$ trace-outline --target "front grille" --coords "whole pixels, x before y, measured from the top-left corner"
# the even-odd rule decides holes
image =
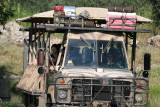
[[[109,78],[105,77],[101,78],[93,77],[57,77],[55,80],[55,85],[54,83],[55,90],[54,94],[56,95],[55,99],[57,103],[62,104],[82,105],[87,105],[97,102],[95,101],[104,102],[111,102],[111,104],[128,104],[133,106],[134,105],[145,105],[148,99],[148,80],[143,78]],[[58,90],[61,90],[59,89],[66,90],[67,92],[67,96],[68,96],[66,101],[59,101],[58,96]],[[137,102],[137,99],[134,98],[135,95],[139,94],[137,95],[142,94],[145,99],[141,102]],[[67,82],[63,84],[59,83],[60,82],[58,81],[63,79],[67,81]],[[138,83],[140,82],[142,86],[136,86],[136,83]]]
[[[130,95],[130,86],[129,88],[130,82],[119,81],[115,81],[109,82],[111,83],[107,86],[104,86],[104,88],[101,81],[99,80],[83,79],[73,79],[72,84],[72,102],[90,102],[94,97],[94,100],[101,101],[107,101],[120,102],[122,100],[122,96],[128,96]],[[101,89],[103,86],[103,89],[101,90]],[[102,91],[100,92],[98,91],[100,90]],[[128,97],[126,97],[127,100]]]
[[[89,102],[91,99],[92,93],[91,92],[92,90],[91,89],[92,87],[88,85],[84,85],[87,84],[91,84],[91,80],[74,79],[72,82],[72,101],[75,102]]]
[[[124,99],[127,100],[129,99],[130,93],[131,91],[130,82],[126,81],[113,81],[113,84],[117,86],[114,86],[113,89],[113,100],[112,101],[116,103],[121,102],[123,102]]]
[[[84,80],[80,79],[74,79],[72,82],[72,101],[75,102],[89,102],[94,98],[96,100],[106,101],[110,101],[111,97],[111,93],[110,92],[111,88],[109,87],[104,87],[101,92],[97,95],[97,94],[102,87],[101,85],[100,87],[101,84],[99,80],[92,80],[82,79]]]

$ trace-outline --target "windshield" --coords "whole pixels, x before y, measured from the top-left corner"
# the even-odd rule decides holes
[[[102,40],[88,40],[86,39],[85,41],[80,39],[70,39],[68,43],[68,46],[66,58],[64,67],[66,68],[75,67],[91,67],[96,68],[94,67],[107,68],[115,68],[126,69],[128,68],[127,65],[125,54],[123,46],[123,43],[120,41],[111,41],[108,46],[108,42],[110,41]],[[90,45],[87,45],[88,44]]]

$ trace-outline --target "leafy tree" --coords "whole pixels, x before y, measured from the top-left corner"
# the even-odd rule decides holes
[[[13,10],[11,9],[11,5],[10,4],[14,1],[6,0],[0,0],[0,25],[4,25],[11,16],[13,16]],[[1,30],[0,33],[1,35]]]
[[[159,32],[160,26],[160,0],[150,0],[151,3],[153,7],[152,6],[152,10],[153,16],[152,14],[153,22],[153,32],[155,35],[159,33],[158,30]]]

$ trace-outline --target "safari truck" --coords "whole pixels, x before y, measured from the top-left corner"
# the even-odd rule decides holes
[[[150,20],[137,15],[130,10],[132,13],[118,12],[112,11],[113,7],[109,7],[109,9],[104,8],[82,7],[70,8],[72,7],[55,7],[55,10],[50,11],[16,20],[22,22],[30,22],[32,26],[28,29],[21,28],[20,31],[29,31],[29,39],[24,39],[24,72],[22,77],[16,87],[23,93],[22,98],[25,107],[115,107],[137,107],[141,106],[146,107],[148,99],[148,76],[150,68],[150,56],[149,52],[144,54],[144,69],[139,72],[136,71],[135,57],[136,53],[136,41],[137,33],[151,33],[151,30],[143,29],[136,29],[136,24],[150,23]],[[52,34],[56,34],[59,33],[64,35],[61,43],[56,43],[61,45],[56,63],[53,63],[53,57],[51,57],[51,42]],[[133,40],[131,47],[131,64],[129,64],[128,51],[128,38]],[[70,9],[76,9],[71,11],[77,12],[69,15],[64,12],[65,8]]]

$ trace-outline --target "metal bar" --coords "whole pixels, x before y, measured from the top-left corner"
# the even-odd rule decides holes
[[[29,29],[21,28],[20,27],[19,31],[31,31]]]
[[[82,18],[82,22],[81,25],[82,23],[82,28],[84,28],[84,18]]]
[[[25,72],[27,64],[27,49],[28,51],[27,43],[27,39],[24,39],[24,48],[23,61],[23,74]]]
[[[113,29],[99,28],[92,28],[84,27],[86,28],[78,27],[63,27],[59,26],[61,27],[55,26],[44,25],[40,25],[36,28],[42,28],[40,29],[45,28],[54,28],[56,30],[68,31],[69,30],[76,30],[91,31],[97,31],[112,32],[112,31],[119,32],[130,32],[145,33],[150,33],[153,31],[146,29],[133,29],[135,30],[131,29]]]
[[[120,18],[110,17],[110,19],[118,19],[123,20],[121,19],[128,20],[136,20],[136,18]]]
[[[136,33],[133,33],[133,42],[132,49],[132,53],[131,66],[131,71],[134,71],[135,62],[136,48]],[[133,72],[134,74],[135,77],[135,72]]]
[[[124,27],[124,19],[122,17],[122,30]],[[115,25],[114,23],[113,25]]]
[[[81,23],[79,22],[66,21],[61,22],[63,21],[56,21],[56,23],[63,24],[70,24],[68,23],[73,24],[78,24],[82,25],[82,21]],[[60,26],[60,25],[59,24],[59,26]]]
[[[31,41],[34,42],[38,40],[41,36],[43,34],[41,34],[35,38],[33,38],[35,39]]]
[[[133,100],[132,105],[136,104],[135,103],[135,87],[133,87]],[[133,80],[133,86],[137,85],[136,84],[135,80]]]
[[[55,78],[56,80],[60,78],[75,78],[88,79],[92,78],[93,79],[107,79],[105,78],[110,79],[114,79],[112,80],[116,79],[115,80],[119,79],[123,79],[128,80],[126,79],[131,80],[142,80],[149,81],[145,78],[126,78],[122,77],[124,78],[120,77],[113,77],[115,78],[111,77],[91,77],[85,76],[87,77],[81,76],[59,76]]]
[[[117,26],[122,26],[122,30],[124,26],[128,26],[135,27],[137,25],[135,24],[110,24],[108,25]]]
[[[133,19],[133,24],[135,24],[135,21],[134,23],[135,19]],[[133,28],[134,30],[134,27]]]
[[[40,36],[41,34],[40,35],[40,30],[38,28],[38,36],[39,34],[38,39],[38,48],[41,48]]]
[[[114,40],[113,36],[109,41],[104,48],[104,51],[101,52],[103,53],[107,50],[108,46],[113,42],[111,41],[115,41]]]
[[[37,23],[35,21],[35,26],[34,35],[34,39],[33,52],[33,60],[37,59],[36,58],[36,52],[37,54],[36,47],[36,33],[37,27]]]
[[[49,56],[50,46],[49,45],[50,41],[49,40],[50,36],[50,32],[48,32],[48,34],[46,38],[48,39],[44,42],[46,42],[46,66],[49,66]]]
[[[79,31],[83,30],[84,31],[97,31],[110,32],[114,32],[112,31],[117,32],[130,32],[145,33],[152,33],[152,31],[148,29],[133,29],[135,30],[131,29],[113,29],[99,28],[92,28],[84,27],[86,28],[78,27],[68,27],[64,26],[66,27],[59,26],[61,27],[56,26],[42,25],[38,25],[37,29],[38,28],[41,32],[44,28],[46,33],[47,32],[50,31],[54,33],[58,33],[67,32],[68,30]],[[56,29],[54,31],[47,29],[45,28],[51,28]],[[30,29],[25,29],[25,31],[30,31]]]
[[[69,16],[69,27],[71,27],[71,20],[70,22],[71,18]]]
[[[126,33],[126,40],[125,44],[127,53],[128,53],[128,33]]]
[[[28,63],[30,64],[32,60],[31,61],[32,57],[31,51],[32,39],[32,29],[33,31],[32,27],[29,32],[29,44],[28,48],[29,46],[28,53]]]
[[[81,83],[82,93],[82,107],[84,103],[84,93],[83,87],[82,83],[83,84],[81,79]]]
[[[42,48],[45,48],[45,31],[43,29],[43,33],[42,42]]]
[[[91,98],[90,98],[92,101],[93,97],[92,99],[93,93],[93,88],[92,83],[93,85],[93,79],[91,77]]]
[[[124,94],[124,90],[123,79],[122,82],[122,86],[121,84],[122,89],[121,87],[122,90],[121,95],[122,93],[121,97],[122,95],[121,101],[122,99],[122,103],[124,103],[124,96],[125,98]]]
[[[49,40],[48,43],[49,41],[49,47],[48,45],[49,51],[50,54],[50,46],[51,48],[50,43],[50,32],[48,36]]]
[[[91,106],[90,105],[99,94],[103,89],[104,87],[103,85],[100,90],[98,92],[90,102],[87,106],[87,107]]]

